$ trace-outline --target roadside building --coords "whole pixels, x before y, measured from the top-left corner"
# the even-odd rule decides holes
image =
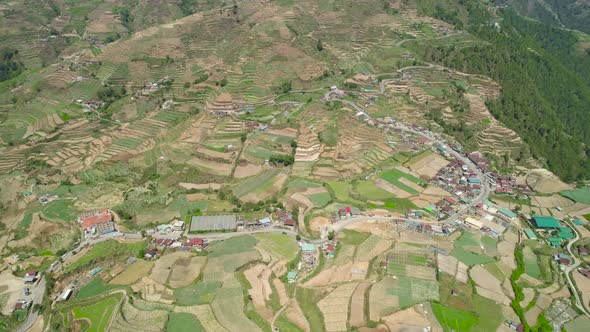
[[[525,228],[524,231],[528,238],[534,240],[538,239],[537,238],[536,234],[534,232],[531,228]]]
[[[60,301],[67,301],[71,296],[73,292],[74,291],[70,288],[66,288],[62,293],[59,298]]]
[[[148,249],[150,250],[146,250],[146,252],[144,254],[144,259],[148,260],[153,258],[159,255],[159,253],[158,251],[153,249]]]
[[[517,217],[517,214],[510,210],[510,209],[503,207],[501,207],[498,211],[499,213],[507,218],[512,221],[513,220]]]
[[[289,272],[288,273],[287,275],[288,283],[294,283],[296,280],[298,275],[298,271],[294,270]]]
[[[107,209],[101,209],[99,210],[87,211],[79,216],[78,221],[87,236],[98,235],[110,233],[116,231],[112,213]]]
[[[184,231],[185,227],[185,222],[181,220],[175,219],[170,224],[172,228],[173,231]]]
[[[303,253],[308,254],[314,253],[316,252],[316,248],[314,244],[307,243],[303,243],[301,247]]]
[[[352,216],[352,209],[348,206],[340,209],[339,210],[339,215],[341,218],[346,217]]]
[[[23,278],[23,280],[26,284],[30,284],[35,282],[38,279],[39,275],[38,271],[34,270],[30,270],[28,271],[27,271]]]
[[[259,224],[263,227],[267,227],[270,226],[271,222],[271,219],[268,217],[266,217],[258,220]]]
[[[472,227],[479,229],[483,226],[483,223],[479,220],[476,219],[472,217],[467,217],[465,220],[465,224]]]

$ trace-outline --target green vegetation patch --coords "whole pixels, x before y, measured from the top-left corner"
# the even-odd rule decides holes
[[[67,199],[60,199],[50,203],[42,210],[42,214],[47,218],[52,220],[69,221],[75,221],[81,211],[77,209],[74,205],[74,201]]]
[[[525,273],[530,276],[537,279],[542,279],[542,274],[541,269],[538,263],[537,256],[528,246],[524,246],[523,251]]]
[[[423,181],[409,174],[403,172],[397,169],[393,169],[380,173],[380,177],[386,181],[407,192],[413,195],[417,195],[418,191],[406,185],[400,181],[400,178],[404,178],[417,184],[422,185]]]
[[[115,297],[107,297],[99,301],[89,305],[76,307],[73,309],[74,315],[76,319],[86,319],[90,321],[90,325],[86,332],[102,332],[106,330],[114,310],[120,298],[119,296]]]
[[[251,236],[240,236],[238,237],[234,237],[226,240],[213,242],[209,247],[209,257],[212,258],[219,257],[225,255],[235,254],[244,252],[253,249],[257,242],[255,237]]]
[[[473,314],[469,312],[460,310],[445,306],[439,303],[432,303],[432,309],[434,314],[443,327],[444,331],[468,331],[478,322],[479,318]]]
[[[481,264],[489,263],[494,261],[494,257],[487,256],[481,253],[480,244],[474,238],[473,233],[466,231],[454,242],[454,248],[450,254],[462,262],[470,266]],[[479,252],[474,251],[479,249]]]
[[[588,186],[583,186],[585,187],[577,188],[573,190],[564,191],[560,192],[561,195],[574,201],[586,204],[590,204],[590,187]]]
[[[81,299],[88,298],[98,295],[102,294],[116,287],[104,284],[101,278],[97,277],[89,283],[81,288],[80,289],[75,298]]]
[[[109,241],[102,242],[95,245],[84,255],[82,257],[65,268],[64,272],[67,273],[77,269],[86,267],[91,265],[95,265],[98,261],[107,259],[111,260],[121,258],[127,258],[130,256],[136,257],[146,249],[147,243],[146,241],[142,241],[133,243],[121,243],[114,240],[107,240]]]
[[[205,330],[197,318],[193,314],[180,312],[171,312],[166,326],[166,330],[170,332],[200,332]]]
[[[217,281],[211,282],[207,282],[199,281],[199,282],[189,285],[185,287],[174,289],[173,296],[176,304],[181,305],[191,305],[210,304],[215,298],[217,292],[221,287],[221,282]]]
[[[315,206],[321,207],[327,205],[331,200],[331,196],[329,193],[325,192],[324,193],[320,193],[314,194],[309,195],[308,198],[313,202]]]
[[[395,199],[394,195],[379,187],[371,181],[363,180],[364,181],[359,181],[355,188],[357,193],[363,198],[367,200],[388,201],[386,200]]]
[[[255,192],[262,192],[270,188],[274,183],[274,178],[280,173],[280,169],[272,169],[264,172],[254,177],[249,178],[244,181],[233,190],[234,194],[239,197]]]
[[[342,244],[346,244],[353,245],[357,246],[364,242],[371,234],[371,233],[353,231],[353,230],[344,229],[341,233],[345,236],[341,237],[340,236],[340,241]]]
[[[322,299],[322,295],[320,291],[314,289],[308,288],[298,288],[296,293],[296,297],[299,304],[304,314],[310,325],[311,331],[324,331],[324,319],[323,315],[316,304]]]
[[[259,234],[255,236],[258,241],[257,245],[263,249],[271,254],[271,256],[282,259],[285,259],[289,261],[296,257],[299,250],[297,243],[294,237],[285,234],[271,233],[264,234]]]

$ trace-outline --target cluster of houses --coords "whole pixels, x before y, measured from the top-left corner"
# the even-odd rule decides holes
[[[100,209],[98,210],[86,211],[79,216],[77,220],[83,230],[86,237],[94,237],[114,232],[116,231],[114,219],[113,214],[110,210],[106,209]]]
[[[278,221],[284,226],[294,228],[296,227],[296,223],[293,217],[292,213],[289,212],[278,208],[275,214]]]
[[[455,195],[463,203],[468,203],[479,195],[482,189],[482,184],[480,179],[475,172],[469,169],[467,165],[458,159],[454,159],[445,167],[441,168],[431,181],[436,185]],[[447,215],[454,209],[450,208],[440,208],[444,206],[443,202],[439,202],[440,204],[437,203],[436,207],[442,215]],[[456,203],[447,201],[450,205],[454,205]]]
[[[189,238],[184,241],[177,239],[167,239],[161,238],[153,239],[151,243],[152,250],[148,255],[150,259],[157,256],[157,253],[161,250],[168,248],[176,248],[180,250],[189,250],[194,249],[198,251],[204,250],[208,245],[208,241],[202,238],[194,237],[196,238]],[[145,252],[148,254],[148,251]]]

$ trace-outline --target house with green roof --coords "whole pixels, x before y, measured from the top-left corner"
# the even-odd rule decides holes
[[[536,227],[537,228],[549,229],[553,228],[557,229],[561,226],[558,220],[552,217],[548,216],[543,216],[533,215],[532,218],[533,223]]]
[[[289,283],[294,283],[296,280],[298,275],[298,271],[294,270],[293,270],[289,272],[288,271],[287,278]]]
[[[301,246],[303,254],[304,253],[314,253],[316,252],[316,248],[314,244],[306,243],[305,243]]]
[[[551,246],[556,247],[560,247],[562,243],[562,239],[558,237],[549,237],[548,240]]]
[[[505,216],[511,220],[517,217],[517,214],[512,211],[509,209],[505,207],[503,207],[498,210],[498,212],[501,214]]]
[[[531,228],[525,228],[524,231],[528,238],[534,240],[538,239],[537,238],[536,234],[534,232]]]
[[[563,226],[559,228],[558,236],[562,239],[571,239],[575,238],[575,234],[574,234],[572,229],[568,227],[564,226]]]

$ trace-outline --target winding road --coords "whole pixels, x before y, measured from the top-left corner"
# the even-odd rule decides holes
[[[580,295],[577,288],[575,286],[570,275],[572,273],[576,273],[576,268],[581,264],[581,260],[576,257],[573,253],[571,249],[574,243],[580,239],[578,232],[572,224],[566,221],[570,227],[574,230],[576,237],[568,242],[567,247],[566,247],[569,254],[573,259],[574,263],[566,268],[564,272],[565,272],[566,278],[570,287],[570,289],[574,290],[574,294],[576,302],[576,306],[587,316],[590,317],[590,314],[586,308],[586,306],[580,298]]]

